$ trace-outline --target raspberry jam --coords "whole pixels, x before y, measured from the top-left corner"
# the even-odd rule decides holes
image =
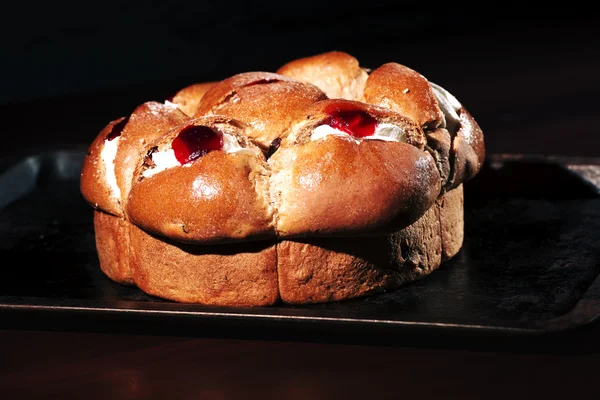
[[[190,125],[182,130],[172,142],[172,147],[176,158],[182,165],[193,161],[201,157],[214,150],[221,150],[223,147],[223,139],[222,134],[216,132],[210,128],[205,126],[200,126]]]
[[[105,140],[111,141],[112,140],[120,136],[123,130],[129,119],[129,117],[127,117],[122,120],[114,125],[113,126],[109,134],[107,135]]]
[[[352,136],[360,138],[373,135],[377,125],[377,120],[364,111],[355,109],[354,110],[350,109],[346,110],[340,109],[334,109],[328,111],[329,116],[328,125],[334,128],[347,133]]]

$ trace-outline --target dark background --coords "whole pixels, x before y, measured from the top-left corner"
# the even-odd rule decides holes
[[[391,60],[411,67],[452,92],[474,115],[485,131],[488,151],[537,153],[539,140],[552,142],[543,152],[565,153],[564,140],[584,140],[578,148],[578,155],[589,156],[599,155],[597,139],[579,134],[597,126],[597,95],[600,91],[600,51],[597,15],[583,6],[572,2],[555,9],[548,6],[499,2],[426,4],[421,9],[403,1],[369,1],[356,4],[338,1],[268,2],[255,3],[170,1],[154,2],[119,2],[111,0],[95,2],[49,2],[45,4],[12,2],[4,8],[0,32],[2,51],[0,101],[6,131],[1,135],[9,142],[14,139],[10,132],[32,123],[31,114],[38,115],[36,128],[55,138],[75,137],[87,144],[108,121],[127,114],[142,101],[161,100],[190,83],[221,79],[236,73],[253,70],[273,71],[289,60],[332,50],[346,51],[357,57],[363,66],[373,68]],[[547,136],[548,126],[564,135]],[[506,135],[519,140],[505,140]]]
[[[571,1],[558,4],[555,10],[547,4],[484,2],[472,4],[456,2],[418,4],[395,1],[364,1],[358,4],[336,1],[277,2],[244,4],[222,1],[111,2],[11,2],[3,5],[0,14],[1,61],[0,66],[0,168],[10,159],[53,148],[71,146],[87,147],[106,122],[127,114],[142,101],[158,100],[191,83],[224,78],[235,73],[253,70],[274,70],[291,59],[332,50],[348,51],[371,69],[387,61],[403,62],[449,90],[471,111],[483,129],[488,153],[534,153],[600,157],[599,111],[600,69],[599,18],[589,9]],[[3,398],[143,399],[180,397],[213,399],[232,398],[379,398],[532,399],[586,398],[597,391],[599,326],[564,337],[546,339],[553,352],[538,354],[506,345],[502,351],[477,349],[476,343],[453,348],[444,337],[426,343],[398,338],[396,346],[248,340],[229,338],[193,337],[154,334],[130,335],[111,332],[109,326],[101,332],[61,331],[54,321],[37,330],[0,329],[0,376]],[[574,343],[582,349],[580,354],[560,353]],[[532,336],[529,343],[540,343],[540,338]],[[20,258],[15,265],[27,267]],[[543,214],[547,208],[530,212]]]

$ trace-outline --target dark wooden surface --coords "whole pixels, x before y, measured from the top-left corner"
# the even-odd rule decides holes
[[[112,335],[92,333],[12,331],[0,331],[3,363],[0,372],[0,384],[4,398],[135,399],[172,398],[228,399],[271,398],[293,399],[358,398],[423,398],[482,399],[583,398],[596,390],[598,354],[558,355],[446,349],[413,348],[409,343],[400,347],[265,341],[201,338]]]
[[[280,341],[235,338],[235,331],[225,337],[141,334],[107,331],[73,331],[0,329],[0,398],[115,399],[188,398],[214,399],[247,398],[316,399],[327,398],[454,398],[458,399],[555,398],[583,398],[597,394],[597,369],[600,362],[600,327],[596,326],[546,340],[543,350],[535,350],[536,337],[518,346],[470,345],[469,340],[451,344],[443,337],[431,338],[431,345],[419,341],[376,345],[337,342],[333,337],[324,342],[306,340]],[[527,153],[586,156],[600,156],[600,135],[598,124],[600,54],[596,32],[599,26],[593,15],[561,19],[556,16],[545,23],[540,15],[536,23],[517,21],[503,26],[498,18],[490,29],[470,29],[465,19],[454,35],[423,36],[423,41],[400,41],[399,37],[388,38],[387,49],[369,44],[370,37],[363,37],[359,44],[341,41],[333,41],[297,48],[299,56],[325,50],[324,46],[350,51],[369,63],[403,60],[455,94],[479,121],[486,135],[487,150],[491,153]],[[158,100],[187,83],[211,79],[216,75],[189,74],[183,77],[146,84],[140,82],[50,96],[7,101],[0,110],[2,124],[0,154],[5,161],[51,148],[86,147],[107,121],[128,113],[143,100]],[[281,60],[274,56],[237,64],[231,59],[228,72],[275,68]],[[269,31],[263,27],[253,31],[255,39]],[[281,57],[294,54],[294,47],[287,47]],[[384,32],[378,31],[371,36],[380,37]],[[433,46],[423,52],[421,45]]]

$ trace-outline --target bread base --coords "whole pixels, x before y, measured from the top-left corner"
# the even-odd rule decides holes
[[[442,243],[442,262],[446,261],[453,257],[459,252],[462,247],[464,239],[464,191],[463,186],[462,184],[447,192],[438,200],[440,212],[440,223]]]
[[[220,245],[202,246],[170,242],[150,234],[135,226],[131,230],[131,249],[133,272],[136,285],[143,291],[151,295],[180,302],[214,305],[263,306],[275,304],[279,299],[277,283],[277,256],[275,243],[265,243],[261,242],[230,245]]]
[[[101,270],[113,281],[126,285],[135,285],[131,268],[129,252],[131,248],[129,238],[129,232],[132,225],[130,222],[124,219],[98,210],[94,210],[94,221],[95,239],[98,258]]]
[[[346,238],[324,238],[302,241],[259,242],[230,245],[201,246],[169,241],[151,234],[120,218],[96,211],[94,221],[99,259],[102,271],[115,282],[136,285],[147,294],[178,302],[233,306],[267,306],[276,304],[280,301],[291,304],[319,303],[346,300],[395,289],[429,274],[460,251],[464,238],[464,193],[461,185],[442,196],[421,218],[411,225],[390,235]]]

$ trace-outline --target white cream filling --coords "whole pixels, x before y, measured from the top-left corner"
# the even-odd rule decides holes
[[[105,177],[108,185],[114,197],[120,200],[121,192],[116,180],[114,161],[117,151],[120,138],[121,137],[117,137],[111,140],[105,140],[103,148],[100,155],[105,171]]]
[[[460,120],[458,115],[458,111],[462,106],[456,98],[446,90],[440,86],[432,82],[429,82],[432,88],[437,101],[443,114],[443,126],[452,134],[456,133],[460,125]]]
[[[167,149],[169,150],[158,151],[150,154],[155,166],[146,170],[142,173],[143,177],[148,178],[160,172],[178,166],[189,167],[193,163],[188,163],[183,165],[177,160],[173,149]],[[256,155],[255,150],[248,148],[244,148],[240,146],[235,136],[224,133],[223,136],[223,151],[226,153],[232,153]]]
[[[175,154],[173,149],[169,149],[162,151],[158,151],[151,154],[152,161],[154,162],[154,167],[145,170],[142,174],[143,177],[148,178],[158,173],[171,168],[181,165],[177,159],[176,160]]]
[[[364,137],[361,139],[370,140],[394,141],[399,142],[406,142],[406,134],[402,128],[393,124],[383,123],[377,125],[374,134],[369,136]],[[326,136],[333,135],[339,136],[350,139],[359,144],[360,140],[343,131],[332,127],[326,124],[315,127],[310,138],[313,141],[325,138]]]
[[[170,108],[178,108],[178,105],[177,104],[172,102],[168,100],[165,100],[164,105]]]
[[[252,155],[257,155],[256,150],[248,148],[241,147],[238,141],[235,136],[231,135],[232,134],[223,133],[223,151],[226,153],[234,153]]]

